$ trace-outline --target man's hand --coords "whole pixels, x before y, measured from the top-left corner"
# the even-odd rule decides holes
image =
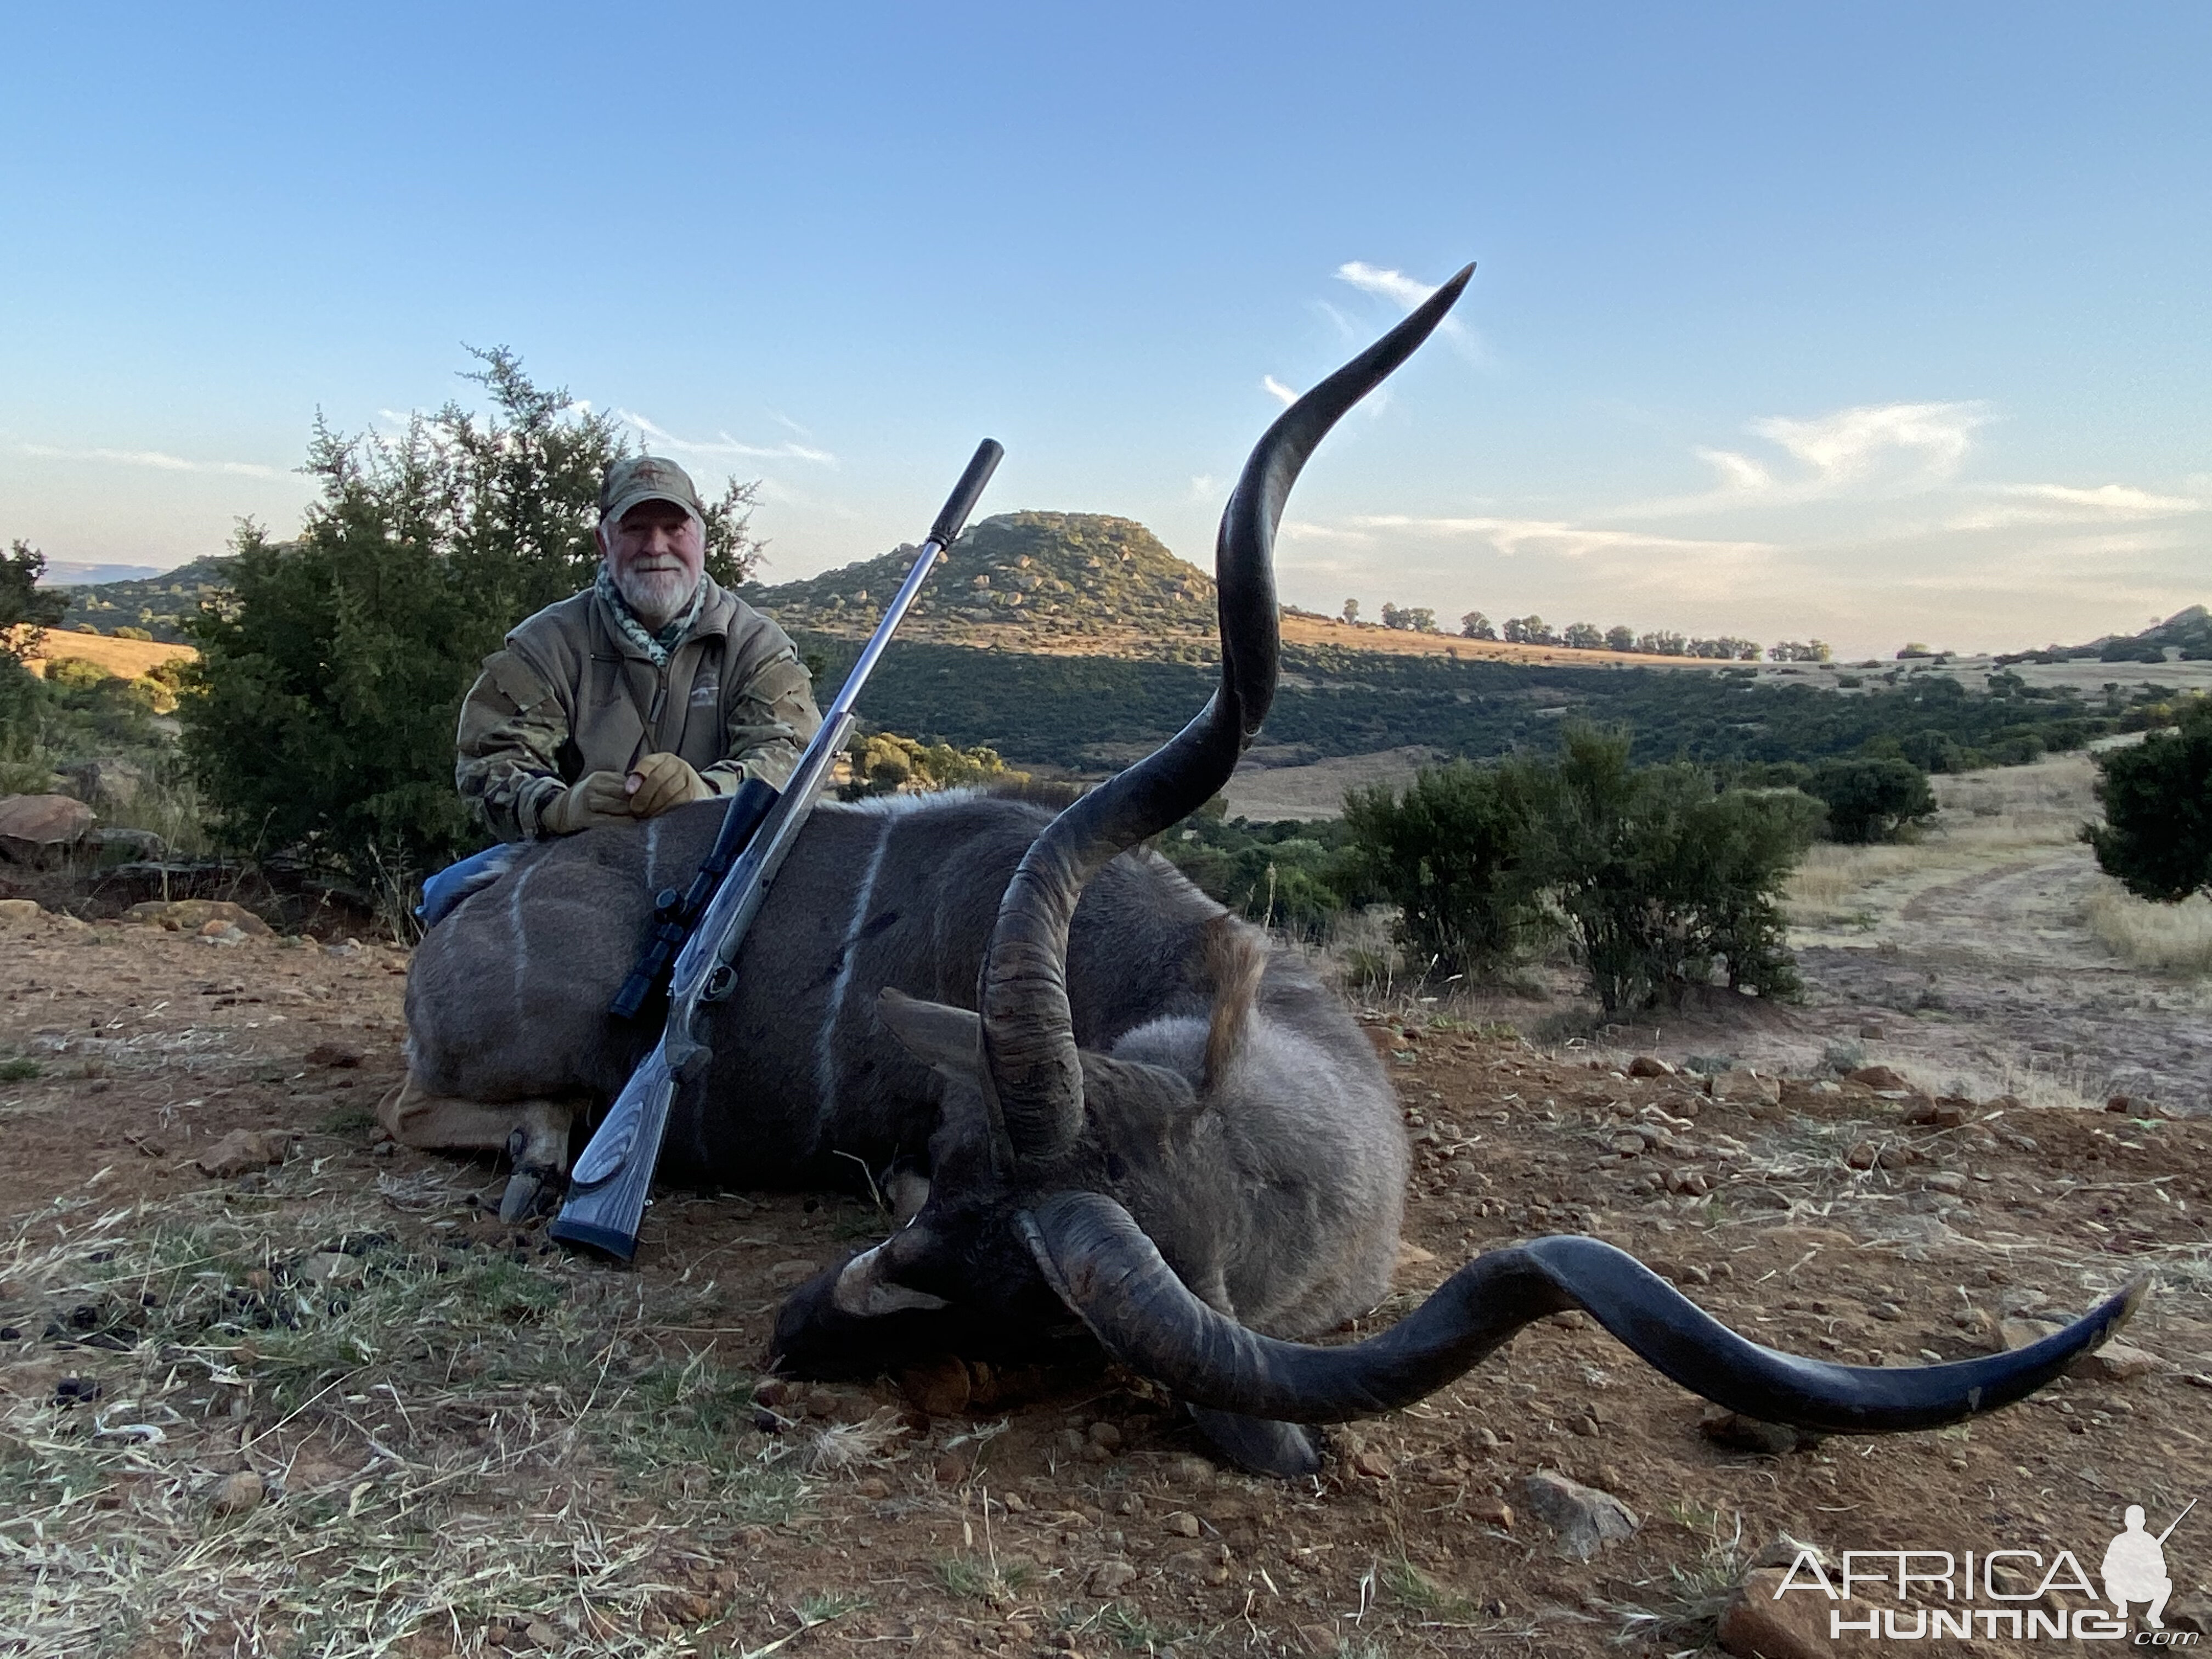
[[[650,817],[687,803],[709,798],[714,793],[690,764],[674,753],[660,752],[644,757],[629,774],[623,786],[629,792],[628,811],[638,818]]]
[[[562,836],[597,825],[632,821],[631,804],[622,773],[599,770],[586,775],[559,796],[540,815],[540,824],[547,833]]]

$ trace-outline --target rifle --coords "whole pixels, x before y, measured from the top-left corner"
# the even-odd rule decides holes
[[[714,1055],[698,1030],[701,1006],[726,999],[735,986],[734,958],[857,720],[852,709],[860,690],[941,553],[957,539],[1003,454],[1002,446],[985,439],[946,501],[906,577],[781,791],[751,779],[732,797],[708,866],[720,860],[725,870],[700,912],[697,925],[675,956],[665,1026],[653,1050],[639,1064],[579,1158],[562,1209],[548,1231],[552,1237],[624,1261],[631,1260],[676,1088],[702,1079]],[[659,975],[653,962],[663,935],[681,921],[675,906],[663,905],[657,933],[616,1000],[618,1010],[645,976],[633,1007],[641,1006]],[[704,866],[691,890],[703,897]]]

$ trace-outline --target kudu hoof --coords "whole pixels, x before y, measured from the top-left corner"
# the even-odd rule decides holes
[[[562,1170],[548,1164],[526,1161],[530,1140],[525,1129],[519,1127],[509,1135],[505,1151],[514,1167],[502,1195],[499,1213],[502,1224],[517,1224],[551,1208],[566,1184]]]

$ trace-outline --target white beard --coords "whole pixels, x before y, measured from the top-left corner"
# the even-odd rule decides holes
[[[696,587],[696,580],[679,569],[642,571],[633,568],[616,576],[616,588],[633,612],[650,629],[656,630],[676,618],[688,605]]]

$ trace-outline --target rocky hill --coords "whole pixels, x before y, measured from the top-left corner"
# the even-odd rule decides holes
[[[67,586],[71,603],[61,625],[64,629],[88,628],[111,635],[121,627],[142,629],[155,641],[175,643],[188,638],[182,623],[197,611],[203,599],[210,599],[223,586],[222,568],[228,561],[210,556],[143,579]]]
[[[2170,660],[2212,660],[2212,612],[2203,605],[2192,605],[2133,635],[2112,635],[2075,647],[2050,646],[2040,651],[2011,653],[1996,659],[2001,665],[2023,661],[2047,664],[2084,659],[2109,662],[2160,662]]]
[[[1160,654],[1163,644],[1202,649],[1212,644],[1215,626],[1214,585],[1208,574],[1175,556],[1142,524],[1100,514],[1023,512],[994,516],[970,528],[929,580],[901,634],[903,638],[1036,651]],[[771,613],[787,629],[860,637],[871,631],[910,566],[916,550],[911,545],[806,580],[743,590],[747,601]]]

